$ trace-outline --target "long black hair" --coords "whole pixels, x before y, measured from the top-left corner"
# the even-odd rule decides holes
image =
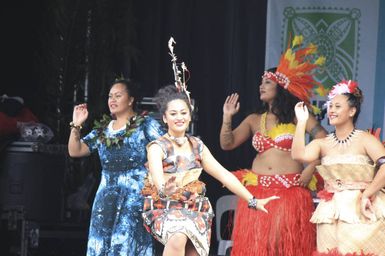
[[[294,123],[295,117],[294,107],[300,100],[296,97],[289,93],[289,91],[285,89],[277,83],[276,90],[276,95],[273,101],[271,111],[275,115],[276,115],[278,119],[278,123]],[[269,111],[269,106],[265,103],[258,97],[257,102],[257,108],[256,113],[261,114],[265,112]],[[271,68],[266,71],[274,73],[276,72],[276,68]]]

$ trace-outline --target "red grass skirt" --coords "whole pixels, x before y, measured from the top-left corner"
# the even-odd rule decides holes
[[[306,189],[298,186],[299,174],[287,174],[278,176],[270,175],[258,175],[258,184],[245,186],[256,198],[264,198],[275,195],[281,198],[270,203],[265,206],[269,213],[249,209],[245,200],[238,201],[232,238],[234,242],[231,255],[236,256],[258,255],[259,256],[310,256],[316,249],[316,229],[314,224],[309,221],[314,210],[314,206],[310,192]],[[246,171],[239,171],[234,174],[239,178],[241,173]],[[284,182],[277,182],[280,180]]]

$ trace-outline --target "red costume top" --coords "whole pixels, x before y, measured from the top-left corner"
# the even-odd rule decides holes
[[[263,113],[261,117],[261,122],[260,124],[261,132],[256,132],[253,137],[252,142],[253,147],[260,153],[262,153],[271,148],[274,148],[285,151],[290,151],[291,149],[293,139],[295,130],[295,125],[291,123],[287,124],[279,124],[274,127],[268,131],[266,131],[266,119],[267,113]]]

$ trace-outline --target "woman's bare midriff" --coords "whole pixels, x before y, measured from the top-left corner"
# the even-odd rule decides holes
[[[286,151],[279,150],[274,148],[271,148],[266,151],[262,153],[257,154],[253,161],[252,167],[252,171],[257,174],[271,175],[275,174],[279,174],[300,173],[303,169],[303,165],[296,161],[291,158],[291,153]]]

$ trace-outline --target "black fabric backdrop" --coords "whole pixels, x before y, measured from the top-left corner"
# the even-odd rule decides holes
[[[266,1],[257,1],[253,0],[239,1],[228,0],[224,1],[176,1],[137,1],[135,14],[137,18],[138,44],[141,53],[140,62],[134,69],[133,74],[142,84],[145,88],[153,90],[173,81],[173,77],[167,45],[169,37],[173,36],[176,41],[174,51],[178,57],[179,61],[184,61],[191,72],[191,78],[188,83],[188,87],[198,105],[197,133],[203,140],[217,160],[230,170],[249,167],[255,154],[249,142],[236,150],[230,151],[222,151],[219,146],[219,134],[222,118],[222,106],[227,95],[234,92],[240,93],[241,110],[233,121],[233,127],[255,108],[255,99],[258,95],[257,89],[264,67],[266,20]],[[208,185],[208,196],[214,206],[218,197],[229,192],[216,181],[204,174],[203,179]],[[212,234],[212,253],[216,252],[215,223]]]
[[[188,83],[188,87],[197,103],[197,133],[203,140],[217,160],[230,170],[249,167],[255,154],[249,142],[237,149],[229,152],[222,151],[219,146],[219,134],[222,118],[222,107],[226,96],[233,92],[240,93],[241,110],[233,121],[234,128],[248,114],[254,110],[255,100],[258,96],[257,87],[264,69],[267,0],[200,0],[138,0],[133,2],[133,9],[138,57],[136,62],[125,63],[128,74],[142,85],[145,96],[152,96],[162,86],[173,82],[173,77],[167,43],[171,35],[176,41],[175,51],[179,61],[184,61],[191,72],[191,78]],[[7,93],[24,97],[32,109],[39,109],[41,101],[36,89],[39,83],[33,63],[34,55],[31,53],[38,43],[34,38],[33,30],[39,30],[39,19],[45,15],[41,10],[41,4],[28,2],[23,9],[14,4],[12,11],[3,11],[1,26],[5,40],[2,47],[3,57],[2,61],[5,66],[1,93]],[[204,174],[203,179],[208,185],[208,195],[213,205],[218,197],[229,192],[216,181]],[[213,225],[212,246],[211,253],[216,252],[217,248],[215,233],[215,225]],[[106,103],[99,99],[100,104]]]
[[[176,41],[176,45],[174,49],[179,61],[184,61],[191,72],[191,78],[188,83],[188,87],[198,105],[198,125],[197,134],[201,136],[203,140],[220,162],[230,169],[249,167],[254,153],[248,145],[239,150],[232,151],[228,153],[223,151],[219,148],[219,133],[222,117],[222,107],[226,96],[233,92],[240,93],[241,111],[234,119],[233,126],[237,125],[244,117],[254,109],[256,97],[258,93],[257,89],[264,66],[266,19],[266,1],[228,1],[137,1],[135,5],[140,56],[139,62],[133,69],[132,76],[141,83],[151,96],[159,87],[173,82],[173,75],[167,45],[169,37],[173,36]]]

